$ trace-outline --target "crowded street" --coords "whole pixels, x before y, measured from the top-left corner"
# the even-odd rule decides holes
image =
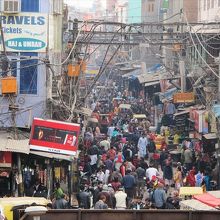
[[[0,0],[0,170],[0,220],[93,220],[132,220],[151,219],[174,220],[220,220],[220,99],[220,0]]]

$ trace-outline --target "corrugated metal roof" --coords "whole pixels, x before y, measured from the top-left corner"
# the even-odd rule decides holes
[[[19,140],[14,140],[12,134],[9,132],[5,131],[1,131],[0,134],[0,151],[16,152],[20,153],[29,154],[30,149],[29,144],[29,139],[25,138],[21,139],[19,136]]]

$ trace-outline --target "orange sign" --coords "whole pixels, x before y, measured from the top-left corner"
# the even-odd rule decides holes
[[[173,98],[173,102],[176,103],[190,103],[195,101],[195,96],[193,92],[189,93],[178,93],[174,94]]]

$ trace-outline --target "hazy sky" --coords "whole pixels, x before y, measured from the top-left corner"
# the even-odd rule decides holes
[[[65,2],[66,3],[70,5],[74,6],[78,8],[91,8],[93,3],[93,0],[64,0]],[[102,0],[103,4],[103,8],[105,5],[105,0]]]

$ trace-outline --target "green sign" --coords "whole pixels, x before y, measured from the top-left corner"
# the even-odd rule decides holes
[[[164,9],[168,9],[169,7],[169,0],[163,0],[163,3],[162,8]]]

